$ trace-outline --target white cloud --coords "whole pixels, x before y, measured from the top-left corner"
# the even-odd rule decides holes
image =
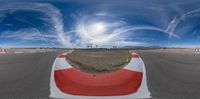
[[[42,13],[48,16],[50,18],[44,21],[46,21],[52,23],[53,27],[54,28],[56,33],[55,32],[56,40],[59,41],[63,46],[68,47],[72,47],[72,44],[71,44],[69,39],[68,36],[65,35],[62,15],[58,9],[50,4],[44,3],[12,3],[0,7],[0,12],[3,11],[8,10],[12,13],[19,10],[24,10],[37,11]],[[26,29],[22,29],[22,30],[17,31],[12,34],[14,35],[7,35],[7,37],[14,37],[25,40],[31,40],[36,39],[47,40],[44,38],[49,36],[41,33],[37,30],[29,29],[31,30]],[[19,20],[33,25],[33,24],[25,20],[19,19],[20,18],[16,19]],[[20,37],[19,33],[24,35],[24,37]],[[0,16],[4,16],[4,13],[0,13],[1,14]],[[7,31],[10,32],[12,31]]]
[[[158,33],[164,33],[169,35],[169,38],[173,37],[176,38],[180,38],[179,35],[174,34],[174,31],[179,23],[179,21],[190,15],[192,13],[194,13],[200,11],[199,9],[189,12],[185,14],[179,18],[175,18],[171,21],[166,29],[162,29],[154,26],[136,26],[126,25],[125,21],[119,20],[118,20],[112,23],[106,23],[111,30],[105,31],[104,35],[95,35],[90,33],[92,32],[84,31],[82,30],[89,25],[87,21],[91,21],[91,23],[94,23],[99,21],[99,19],[95,19],[95,17],[90,17],[90,15],[82,16],[82,18],[80,17],[76,17],[78,18],[77,23],[77,27],[73,30],[64,31],[64,28],[63,17],[61,13],[57,8],[50,4],[44,3],[12,3],[0,7],[0,17],[5,17],[5,13],[2,11],[9,10],[11,14],[19,10],[25,10],[36,11],[40,12],[44,14],[49,17],[40,17],[40,19],[49,23],[53,26],[52,30],[56,31],[54,32],[56,33],[52,34],[43,33],[36,28],[29,28],[21,29],[17,31],[5,31],[1,37],[19,39],[23,41],[29,41],[40,40],[48,42],[50,40],[51,43],[54,44],[59,41],[64,47],[83,47],[88,44],[113,45],[121,46],[121,45],[125,46],[134,45],[144,45],[146,44],[142,42],[130,41],[126,41],[126,39],[123,40],[119,38],[126,33],[130,33],[130,30],[133,36],[138,30],[148,30],[161,31]],[[75,43],[70,42],[73,38],[70,37],[69,33],[76,33],[75,35],[81,39],[75,39]],[[108,16],[110,15],[104,12],[99,12],[101,13],[95,13],[95,15],[100,16]],[[18,20],[34,26],[35,25],[27,21],[19,18],[15,18]],[[81,33],[80,29],[82,29]]]
[[[5,38],[9,38],[18,39],[24,41],[22,40],[27,41],[34,41],[39,40],[44,41],[48,41],[52,39],[54,39],[58,36],[54,35],[51,35],[41,34],[40,31],[36,30],[38,29],[32,28],[27,28],[25,29],[21,29],[17,31],[7,31],[3,33],[2,34],[0,37]]]

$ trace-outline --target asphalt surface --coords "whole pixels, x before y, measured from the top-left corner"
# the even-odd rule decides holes
[[[59,53],[62,53],[62,51],[58,52],[54,52],[40,53],[12,54],[4,55],[0,55],[0,98],[2,99],[6,98],[11,99],[30,99],[28,98],[35,99],[44,99],[48,98],[49,94],[50,94],[49,89],[49,85],[51,69],[53,63],[56,57]]]
[[[147,76],[147,84],[153,98],[154,99],[160,98],[171,99],[199,99],[200,95],[200,54],[190,53],[167,53],[161,52],[141,51],[143,52],[138,52],[142,58],[144,62],[146,68]]]
[[[181,54],[157,52],[145,51],[137,51],[140,55],[145,63],[147,75],[147,81],[148,87],[152,95],[153,99],[158,99],[162,98],[169,99],[198,99],[200,96],[200,54]],[[20,54],[0,55],[0,98],[3,99],[7,98],[12,99],[48,99],[49,93],[50,95],[49,89],[50,73],[53,62],[57,55],[66,51],[60,51],[58,52],[35,53],[29,54]]]

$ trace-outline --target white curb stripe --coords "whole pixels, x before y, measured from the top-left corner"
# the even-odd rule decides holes
[[[55,66],[54,70],[58,70],[65,69],[72,68],[70,64],[67,62],[65,58],[56,58],[55,62]]]
[[[142,62],[141,58],[131,58],[131,60],[128,65],[123,68],[126,69],[133,71],[142,72],[143,72],[143,67],[142,66],[143,62]]]

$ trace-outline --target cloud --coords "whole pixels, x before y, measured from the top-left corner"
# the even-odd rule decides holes
[[[172,6],[163,6],[163,1],[146,2],[142,1],[132,1],[128,3],[124,1],[111,1],[107,4],[97,4],[101,1],[94,1],[89,3],[81,1],[71,1],[71,4],[75,3],[80,4],[79,8],[77,12],[70,13],[71,17],[75,18],[76,24],[74,27],[71,23],[67,23],[67,25],[70,24],[73,27],[66,28],[64,25],[65,21],[61,12],[58,8],[49,3],[27,3],[11,3],[4,5],[0,6],[0,23],[6,17],[6,13],[12,14],[18,11],[24,10],[32,12],[39,12],[45,15],[43,16],[38,16],[38,19],[43,20],[45,25],[50,28],[46,31],[41,30],[38,28],[36,28],[34,23],[28,21],[17,17],[14,19],[34,27],[22,28],[15,31],[9,30],[10,31],[5,31],[1,34],[0,38],[11,38],[20,40],[24,42],[42,41],[51,44],[55,45],[59,43],[61,46],[70,48],[71,47],[84,47],[88,44],[111,45],[127,46],[130,45],[144,45],[148,43],[146,37],[140,39],[144,40],[136,41],[129,41],[130,39],[129,34],[131,34],[131,37],[136,37],[138,33],[149,34],[145,31],[150,31],[152,35],[154,31],[155,32],[154,36],[160,33],[160,35],[165,35],[164,39],[168,39],[170,42],[171,38],[178,39],[182,39],[182,35],[179,33],[181,30],[188,32],[188,28],[179,27],[180,23],[187,18],[195,16],[195,14],[200,12],[200,9],[193,8],[185,11],[181,11],[181,8],[177,7],[179,9],[169,8]],[[97,23],[102,22],[106,24],[107,29],[102,34],[98,33],[95,34],[95,29],[90,31],[87,30],[89,25]],[[12,26],[12,24],[3,24],[8,26]],[[167,38],[166,33],[168,36]]]
[[[34,41],[39,40],[48,42],[52,40],[50,39],[54,39],[58,37],[55,35],[53,35],[41,34],[39,30],[38,32],[38,29],[32,28],[28,28],[26,29],[21,29],[17,31],[7,31],[3,33],[2,34],[0,37],[3,38],[9,38],[21,40],[30,41]]]
[[[196,16],[193,14],[200,12],[200,9],[194,9],[196,10],[189,11],[185,13],[178,17],[176,17],[171,21],[166,30],[166,32],[169,32],[170,34],[169,40],[174,34],[175,30],[176,30],[178,25],[179,25],[181,21],[183,21],[188,17]]]
[[[35,11],[40,12],[48,16],[48,19],[44,21],[46,21],[52,23],[53,27],[55,31],[55,34],[54,39],[56,36],[56,40],[60,42],[64,47],[72,47],[72,44],[70,42],[70,38],[67,38],[69,37],[65,35],[62,15],[58,9],[50,4],[44,3],[11,3],[0,7],[0,12],[7,10],[11,12],[12,13],[16,11],[21,10]],[[33,39],[47,40],[45,39],[49,36],[45,35],[41,35],[43,34],[38,31],[40,30],[32,29],[24,29],[17,31],[12,34],[10,32],[10,35],[6,37],[14,37],[19,38],[25,40],[35,40]],[[17,18],[17,20],[19,20],[26,23],[30,24],[34,25],[33,24],[25,20]],[[5,13],[0,13],[1,14],[0,16],[4,16]],[[21,34],[25,35],[23,36],[25,37],[20,37]]]
[[[135,25],[129,24],[119,18],[115,18],[118,16],[114,16],[115,14],[113,15],[114,17],[111,16],[112,13],[100,12],[98,12],[98,9],[96,12],[90,11],[83,12],[86,14],[80,14],[81,16],[77,18],[76,30],[77,34],[76,35],[81,39],[78,43],[83,46],[83,45],[90,44],[99,44],[104,45],[102,44],[109,45],[113,45],[113,44],[121,46],[128,44],[131,45],[132,42],[132,45],[142,44],[145,43],[146,45],[145,41],[135,42],[137,41],[127,41],[129,38],[127,34],[129,34],[133,35],[132,37],[138,33],[142,33],[137,31],[154,31],[161,34],[165,34],[169,35],[170,39],[172,37],[178,39],[182,38],[181,37],[175,33],[171,34],[170,29],[164,29],[156,26],[144,24],[143,22],[143,25]],[[104,33],[96,35],[93,35],[96,33],[94,33],[96,29],[91,30],[87,29],[89,28],[91,24],[96,24],[99,23],[104,23],[108,28],[106,32]],[[125,37],[125,35],[127,39],[125,39],[121,40],[121,37]],[[170,27],[172,23],[170,23],[168,27],[171,28],[173,27]],[[159,21],[158,19],[157,21]]]

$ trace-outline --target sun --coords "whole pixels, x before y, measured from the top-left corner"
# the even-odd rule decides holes
[[[98,23],[94,23],[89,25],[87,28],[87,30],[90,34],[90,35],[94,36],[98,36],[105,33],[106,29],[107,31],[106,24],[105,23],[99,22]]]
[[[92,23],[80,24],[78,27],[78,32],[83,36],[88,38],[92,40],[94,39],[98,39],[104,37],[105,37],[106,34],[108,30],[107,24],[103,22],[90,22]]]
[[[112,29],[110,28],[110,24],[106,22],[100,21],[96,22],[95,21],[91,22],[85,22],[78,24],[77,29],[78,32],[76,33],[80,33],[79,34],[83,39],[83,40],[87,41],[92,44],[99,44],[111,41],[114,37],[116,35],[110,34],[109,35],[110,31],[112,34]]]

